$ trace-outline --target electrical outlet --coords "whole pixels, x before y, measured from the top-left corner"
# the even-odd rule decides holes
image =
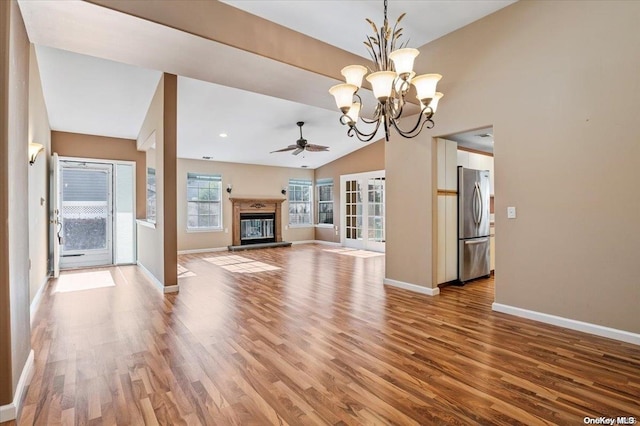
[[[516,207],[507,207],[507,218],[510,219],[514,219],[517,217],[516,212]]]

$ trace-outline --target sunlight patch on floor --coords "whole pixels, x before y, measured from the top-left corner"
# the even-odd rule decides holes
[[[178,278],[194,277],[197,276],[197,275],[183,266],[178,264],[177,270],[178,274]]]
[[[324,249],[324,251],[340,254],[363,258],[368,258],[373,257],[384,256],[384,253],[356,249],[350,248],[337,248],[335,249]]]
[[[227,256],[223,256],[206,258],[204,260],[231,272],[240,273],[251,273],[271,271],[280,270],[281,268],[257,261],[238,255],[231,255]]]
[[[116,286],[109,271],[94,271],[89,272],[64,274],[59,277],[54,292],[57,293],[62,293],[108,287]]]

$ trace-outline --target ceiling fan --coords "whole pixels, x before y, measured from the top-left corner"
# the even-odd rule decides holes
[[[302,133],[302,127],[304,124],[304,122],[300,121],[296,123],[300,130],[300,139],[296,140],[296,144],[289,145],[288,147],[278,150],[270,152],[272,153],[279,152],[293,151],[292,154],[297,155],[304,151],[315,152],[328,151],[329,147],[320,145],[309,144],[306,139],[303,138]]]

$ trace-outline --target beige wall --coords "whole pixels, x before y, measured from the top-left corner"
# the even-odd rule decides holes
[[[281,193],[282,188],[286,188],[290,178],[296,178],[313,179],[313,170],[219,162],[199,160],[179,159],[178,164],[177,186],[178,208],[177,214],[178,220],[178,250],[183,251],[225,247],[232,244],[232,204],[229,197],[286,198]],[[223,230],[215,232],[187,232],[186,182],[188,172],[215,174],[222,174],[223,198]],[[285,229],[288,224],[288,201],[282,203],[283,214],[281,226],[283,241],[292,241],[314,240],[314,227],[293,228]],[[228,184],[232,184],[232,192],[230,196],[226,191]]]
[[[30,350],[29,282],[29,230],[28,217],[25,213],[28,209],[28,98],[29,76],[29,43],[23,21],[16,1],[0,2],[0,171],[0,405],[10,404],[16,391],[18,381],[28,358]]]
[[[138,251],[138,261],[155,276],[157,280],[165,286],[172,286],[177,284],[177,245],[176,216],[176,161],[175,157],[177,129],[176,124],[177,89],[177,79],[175,75],[164,74],[160,81],[156,92],[152,100],[137,140],[137,147],[147,149],[145,162],[156,169],[156,224],[152,227],[137,225]],[[155,142],[155,149],[148,146],[151,137]],[[143,181],[146,185],[146,167]]]
[[[432,167],[431,137],[493,125],[495,142],[496,226],[501,229],[496,238],[496,302],[502,304],[636,333],[640,332],[640,318],[637,313],[640,297],[636,267],[640,244],[640,197],[635,196],[640,178],[640,133],[637,126],[640,103],[640,32],[636,29],[640,18],[640,2],[541,2],[519,2],[421,48],[416,67],[419,72],[436,71],[444,75],[440,87],[445,94],[438,111],[435,128],[416,141],[392,141],[387,145],[388,212],[387,277],[432,287],[430,266],[409,267],[407,260],[417,251],[422,259],[431,259],[431,245],[421,242],[427,233],[411,233],[414,217],[432,217],[432,182],[426,169]],[[518,219],[506,220],[506,206],[517,206]]]
[[[319,179],[332,178],[334,183],[334,227],[317,227],[315,233],[315,239],[332,242],[340,242],[340,234],[336,235],[335,226],[339,226],[340,222],[340,201],[341,197],[340,178],[341,175],[381,170],[385,170],[385,142],[382,140],[367,145],[349,154],[323,166],[315,170],[314,179]],[[361,143],[355,140],[354,143]]]
[[[136,162],[136,214],[137,218],[142,218],[146,217],[146,157],[144,152],[138,151],[135,140],[64,132],[57,131],[53,131],[51,138],[52,151],[57,153],[61,156],[109,160],[132,161]]]
[[[28,141],[42,144],[46,148],[38,156],[35,163],[29,168],[29,257],[31,261],[30,278],[30,301],[32,302],[37,293],[47,281],[49,274],[48,260],[49,256],[48,236],[49,232],[49,181],[48,177],[49,167],[48,161],[51,151],[51,134],[34,45],[30,45],[29,81],[29,116]]]

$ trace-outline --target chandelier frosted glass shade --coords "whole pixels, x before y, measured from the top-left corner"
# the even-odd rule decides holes
[[[353,97],[358,88],[356,85],[350,84],[340,84],[332,87],[329,91],[334,97],[337,105],[340,110],[344,113],[346,113],[352,105],[353,101]]]
[[[418,56],[419,52],[417,49],[411,48],[404,48],[393,51],[389,55],[389,57],[393,62],[395,70],[399,77],[408,76],[413,70],[414,59]]]
[[[391,95],[393,88],[393,83],[396,78],[397,74],[392,71],[379,71],[371,74],[366,77],[367,81],[371,84],[374,95],[378,100],[379,102],[384,103]]]
[[[415,77],[412,81],[412,84],[416,87],[417,97],[422,103],[428,103],[424,100],[431,99],[435,96],[437,82],[443,77],[439,74],[426,74]]]
[[[341,74],[345,77],[346,83],[355,85],[358,89],[361,88],[363,78],[364,78],[368,71],[366,67],[359,65],[352,65],[345,67],[341,70]]]
[[[335,98],[336,104],[342,113],[340,123],[348,126],[347,135],[351,137],[356,136],[360,141],[372,141],[381,125],[384,127],[386,141],[390,139],[390,129],[395,128],[396,132],[405,138],[412,138],[418,135],[425,127],[429,129],[434,126],[433,118],[439,102],[443,95],[436,91],[438,82],[443,77],[439,74],[425,74],[417,76],[413,69],[415,58],[421,53],[416,49],[406,47],[406,43],[398,41],[402,36],[403,29],[397,27],[405,14],[400,15],[394,26],[390,27],[387,18],[387,0],[384,0],[384,23],[379,29],[371,20],[367,19],[373,30],[373,36],[368,36],[364,43],[370,54],[374,68],[367,76],[368,69],[361,65],[352,65],[342,68],[341,73],[345,79],[346,83],[333,86],[329,91]],[[421,114],[417,114],[417,120],[412,128],[403,128],[400,123],[410,119],[402,117],[407,103],[405,97],[413,84],[418,95],[416,105],[420,107]],[[372,118],[361,117],[362,99],[358,93],[362,85],[363,76],[369,82],[377,102]],[[361,123],[374,126],[368,133],[357,127]]]

